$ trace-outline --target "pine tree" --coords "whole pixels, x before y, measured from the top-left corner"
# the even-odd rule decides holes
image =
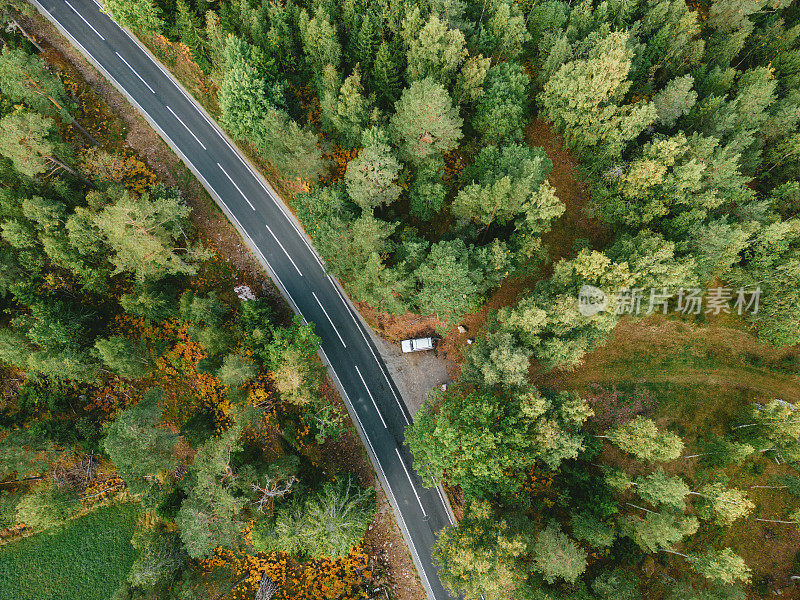
[[[656,121],[666,127],[671,128],[681,116],[687,114],[697,101],[697,94],[692,88],[694,81],[691,75],[686,75],[670,81],[664,88],[654,95],[652,100],[658,116]]]
[[[305,405],[317,398],[321,379],[321,371],[316,362],[316,353],[319,346],[319,339],[313,331],[313,324],[301,324],[299,317],[295,317],[290,328],[276,329],[268,349],[268,365],[274,377],[276,387],[284,401],[299,405]]]
[[[112,337],[95,340],[95,346],[105,364],[113,371],[123,377],[132,378],[138,378],[142,376],[148,371],[149,361],[146,347],[140,342],[119,336],[110,336]]]
[[[220,436],[211,438],[198,450],[190,470],[190,476],[187,480],[188,496],[182,503],[174,522],[179,527],[183,546],[191,558],[199,559],[209,557],[217,547],[229,545],[233,542],[243,525],[238,517],[244,505],[244,499],[236,496],[230,483],[232,470],[231,457],[242,449],[238,441],[241,434],[241,426],[234,425]]]
[[[501,149],[495,146],[484,147],[464,177],[473,182],[462,189],[454,200],[451,210],[455,217],[466,220],[472,219],[488,227],[495,221],[502,225],[521,213],[533,212],[538,200],[538,189],[552,168],[552,163],[541,149],[534,149],[517,144],[511,144]],[[541,215],[544,222],[564,211],[562,206],[560,210],[551,215]],[[530,224],[533,225],[535,218],[531,214]],[[538,231],[530,231],[535,235],[542,232]]]
[[[226,39],[224,56],[225,71],[219,93],[219,100],[223,123],[227,129],[237,139],[252,139],[259,136],[264,127],[263,119],[271,106],[265,92],[266,84],[252,63],[252,47],[236,36],[230,35]]]
[[[363,538],[375,514],[375,490],[362,488],[351,474],[337,478],[336,483],[328,482],[316,493],[311,495],[303,502],[296,500],[277,508],[274,523],[260,522],[253,531],[252,538],[254,547],[261,552],[285,552],[299,559],[328,557],[337,558],[347,555]]]
[[[523,138],[523,128],[528,114],[528,90],[530,79],[521,64],[513,62],[504,62],[489,68],[484,85],[485,91],[477,100],[472,125],[481,136],[484,144],[499,144],[511,141],[521,142]]]
[[[473,390],[467,387],[451,387],[443,392],[436,391],[415,416],[413,424],[407,428],[406,439],[414,456],[415,467],[426,479],[427,484],[433,483],[432,478],[460,486],[468,498],[484,497],[502,491],[514,492],[525,469],[534,459],[532,450],[533,442],[531,434],[536,416],[524,413],[520,396],[513,396],[498,389],[494,391],[489,386]],[[533,390],[532,395],[539,399],[539,394]]]
[[[440,156],[455,148],[462,135],[461,128],[463,123],[445,88],[429,77],[411,84],[403,93],[401,98],[395,105],[396,111],[391,120],[394,133],[402,155],[408,160],[417,163],[429,158]]]
[[[578,539],[586,542],[594,547],[606,548],[611,546],[615,538],[614,531],[612,526],[599,520],[591,514],[573,514],[571,521],[573,535]]]
[[[422,221],[428,221],[440,212],[445,202],[447,191],[440,178],[438,170],[431,173],[424,164],[419,168],[409,191],[410,214]]]
[[[256,141],[257,146],[263,156],[278,169],[283,176],[289,178],[298,178],[313,183],[320,175],[325,167],[318,141],[317,135],[307,127],[301,127],[285,112],[271,107],[265,114],[263,124],[258,133],[260,134]]]
[[[595,149],[612,158],[620,156],[630,142],[658,118],[655,107],[649,103],[628,104],[622,103],[632,83],[628,78],[634,53],[628,33],[614,32],[605,36],[589,50],[587,58],[574,60],[563,65],[545,85],[540,100],[546,118],[554,122],[559,130],[563,131],[568,142],[572,147],[580,146],[585,153]]]
[[[330,16],[323,7],[319,5],[313,17],[309,19],[307,12],[303,8],[300,14],[299,24],[301,39],[309,68],[316,74],[321,74],[325,66],[330,64],[338,68],[341,58],[341,48],[338,38],[337,29]]]
[[[326,483],[317,497],[307,501],[304,509],[307,528],[307,551],[310,556],[317,558],[325,556],[335,558],[347,555],[353,547],[361,542],[376,512],[375,495],[374,490],[361,488],[353,476],[342,476],[334,483]]]
[[[175,17],[175,27],[182,43],[188,47],[193,57],[205,72],[208,72],[209,66],[205,48],[205,41],[201,32],[202,29],[198,15],[184,0],[177,0],[175,7],[177,13]]]
[[[94,216],[94,221],[106,243],[114,251],[111,260],[118,272],[133,272],[139,281],[154,280],[169,274],[195,274],[197,269],[196,262],[208,256],[208,252],[198,245],[187,245],[188,215],[191,209],[182,202],[176,190],[159,186],[150,194],[145,194],[137,198],[127,192]],[[175,248],[176,243],[184,244],[183,248]]]
[[[400,163],[394,158],[387,135],[382,129],[373,128],[365,131],[362,137],[363,148],[357,157],[348,163],[344,177],[347,192],[351,199],[365,211],[369,211],[382,204],[388,204],[397,199],[400,194],[401,190],[395,181],[401,169]]]
[[[371,252],[361,270],[356,271],[353,275],[353,279],[349,283],[348,288],[357,299],[384,312],[392,314],[401,314],[409,310],[408,297],[412,282],[402,265],[395,267],[387,267],[379,252]]]
[[[491,63],[491,59],[482,55],[478,54],[467,59],[456,76],[454,87],[454,100],[457,105],[466,104],[474,104],[484,93],[484,83]]]
[[[376,38],[375,27],[372,16],[367,14],[362,16],[361,23],[356,40],[355,47],[355,62],[359,64],[361,72],[366,73],[370,73],[375,55]]]
[[[161,17],[161,8],[152,0],[106,0],[103,5],[104,10],[111,14],[121,25],[129,27],[135,31],[160,33],[164,30],[165,24]]]
[[[413,82],[431,78],[446,86],[451,83],[459,69],[466,59],[468,54],[463,33],[458,30],[450,29],[443,23],[434,12],[411,42],[408,50],[406,75],[409,82]]]
[[[102,442],[103,447],[112,461],[116,469],[133,493],[140,493],[148,486],[144,479],[173,468],[178,464],[173,449],[178,437],[175,433],[161,426],[160,390],[154,388],[145,394],[144,398],[137,404],[120,412],[112,423],[106,427],[106,435]]]
[[[360,75],[357,69],[352,74],[346,78],[340,89],[332,89],[327,84],[320,101],[321,111],[321,119],[325,128],[333,132],[345,147],[352,148],[358,145],[365,127],[369,118],[369,104],[365,97]],[[334,86],[338,77],[331,73]],[[329,71],[332,67],[328,65],[325,71]]]
[[[524,44],[531,39],[527,30],[524,18],[516,4],[506,0],[495,3],[493,14],[486,20],[486,24],[481,32],[479,42],[485,53],[501,59],[510,60],[517,60],[522,53]]]
[[[393,104],[399,98],[401,85],[398,74],[400,70],[397,61],[393,58],[393,54],[388,42],[382,41],[378,47],[375,55],[374,66],[372,70],[372,88],[376,91],[380,104],[385,107]]]
[[[421,314],[434,314],[441,320],[455,322],[463,315],[477,307],[482,286],[479,285],[480,271],[476,270],[470,249],[459,239],[449,241],[443,241],[433,245],[425,263],[416,270],[415,275],[419,281],[421,288],[416,298]]]
[[[535,569],[541,573],[546,582],[553,584],[557,579],[561,579],[568,583],[574,583],[587,567],[587,556],[585,551],[563,533],[559,524],[555,521],[551,521],[538,535],[532,551]]]
[[[257,369],[253,360],[240,354],[227,354],[224,359],[221,366],[216,375],[222,383],[228,386],[235,387],[240,387],[257,375]]]
[[[22,50],[5,45],[0,54],[0,91],[12,101],[25,103],[28,107],[44,116],[54,117],[58,116],[63,122],[70,123],[74,121],[71,111],[73,107],[68,103],[65,88],[58,76],[51,72],[39,58]]]
[[[29,177],[34,177],[41,174],[59,167],[68,168],[65,163],[58,158],[62,151],[58,144],[51,139],[54,133],[54,120],[32,112],[21,111],[8,114],[0,118],[0,155],[5,156],[11,160],[16,171]]]
[[[527,380],[532,350],[518,343],[510,333],[503,331],[488,334],[484,339],[480,340],[470,349],[465,370],[478,379],[484,384],[489,386],[501,384],[513,386],[525,385]]]
[[[187,557],[182,547],[179,534],[166,523],[158,520],[153,513],[146,513],[139,522],[131,540],[131,545],[139,552],[131,567],[126,579],[130,584],[139,588],[150,589],[163,582],[174,580],[174,574],[185,564]]]

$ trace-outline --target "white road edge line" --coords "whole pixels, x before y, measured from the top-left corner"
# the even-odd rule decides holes
[[[83,20],[86,25],[92,29],[92,30],[101,40],[106,41],[104,37],[78,12],[72,5],[68,0],[64,0],[65,4],[77,15]]]
[[[408,479],[419,505],[424,517],[428,517],[421,502],[421,500],[417,492],[409,473],[401,456],[397,447],[395,447],[395,450],[402,467]]]
[[[227,210],[230,216],[238,226],[241,233],[252,241],[246,230],[226,205],[219,194],[208,182],[168,135],[159,127],[155,121],[125,90],[119,83],[81,43],[42,5],[36,0],[31,1],[49,16],[51,20],[74,45],[82,50],[84,55],[95,65],[140,112],[147,117],[153,127],[172,145],[173,149],[194,172],[210,191],[213,191],[219,201]],[[333,375],[339,383],[339,386],[352,408],[352,413],[358,422],[363,438],[367,443],[375,459],[373,463],[378,469],[386,484],[385,488],[393,500],[397,510],[397,515],[408,538],[410,541],[410,533],[402,515],[396,498],[381,465],[377,455],[355,410],[354,406],[350,400],[342,383],[321,347],[319,350],[325,357]],[[264,256],[254,243],[253,246],[276,281],[283,290],[297,314],[301,314],[295,302]],[[408,543],[409,548],[419,566],[417,570],[419,574],[425,581],[428,590],[433,589],[426,573],[422,566],[422,562],[413,543]],[[128,31],[119,27],[148,57],[152,58],[132,36]],[[155,61],[153,61],[160,70],[164,71],[162,67]],[[179,86],[175,86],[185,95],[185,91]],[[111,22],[117,24],[112,18]],[[166,72],[168,79],[172,80]]]
[[[357,366],[358,365],[354,365],[355,369],[365,388],[372,402],[375,409],[379,416],[381,421],[384,426],[384,428],[388,430],[388,428],[371,392]]]
[[[239,192],[246,201],[251,208],[251,209],[255,211],[255,208],[247,197],[242,191],[236,183],[230,176],[227,172],[221,165],[218,161],[217,164],[220,169]]]
[[[183,153],[178,145],[163,130],[150,115],[102,65],[73,35],[69,33],[63,25],[45,8],[36,0],[31,1],[49,16],[51,21],[58,24],[66,37],[83,52],[105,77],[109,79],[117,88],[137,109],[166,141],[198,178],[227,211],[227,215],[234,221],[242,235],[250,239],[252,246],[261,258],[268,270],[270,277],[275,280],[286,296],[296,313],[301,314],[294,300],[283,283],[256,244],[252,240],[246,230],[230,209],[216,190],[205,178],[189,159]]]
[[[153,94],[156,94],[152,87],[146,82],[138,72],[133,69],[133,68],[119,53],[115,51],[115,53],[120,60],[126,65]]]
[[[315,292],[312,291],[312,294],[331,325],[340,341],[346,349],[346,345],[334,324],[328,314],[323,305],[322,305]]]
[[[236,156],[244,166],[248,169],[276,206],[281,211],[292,226],[296,230],[322,270],[326,270],[320,258],[292,217],[285,204],[275,196],[262,177],[248,161],[244,159],[240,151],[234,147],[228,137],[215,122],[211,120],[204,110],[197,102],[182,86],[177,84],[171,75],[159,62],[154,60],[147,49],[126,29],[122,27],[108,15],[110,19],[135,45],[139,47],[142,51],[176,88],[187,101],[204,119],[220,138]]]
[[[455,522],[451,513],[448,509],[448,505],[441,491],[439,482],[435,482],[435,488],[445,508],[445,512],[451,525],[455,525]]]
[[[203,150],[207,150],[207,148],[183,121],[169,106],[165,106],[168,110],[183,126],[187,130],[203,149]]]
[[[411,423],[410,422],[402,405],[380,361],[374,351],[357,319],[353,313],[348,301],[344,298],[335,281],[331,281],[331,284],[334,288],[347,309],[357,329],[361,334],[361,335],[379,367],[407,425]],[[328,274],[329,279],[332,277]]]
[[[266,228],[278,244],[284,253],[297,271],[300,276],[303,276],[303,274],[295,263],[291,256],[277,237],[272,231],[269,225],[265,224]]]

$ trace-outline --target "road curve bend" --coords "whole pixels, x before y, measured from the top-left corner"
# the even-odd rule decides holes
[[[132,103],[203,184],[258,257],[294,310],[313,324],[322,341],[320,354],[343,398],[392,505],[426,591],[432,600],[447,600],[452,597],[444,590],[430,556],[436,532],[453,522],[452,512],[440,487],[426,489],[412,467],[412,457],[403,444],[404,430],[412,418],[376,349],[367,327],[313,248],[297,222],[274,191],[214,121],[151,54],[131,34],[106,15],[96,0],[29,0]]]

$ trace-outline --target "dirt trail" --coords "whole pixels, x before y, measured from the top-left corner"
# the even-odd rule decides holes
[[[700,326],[656,316],[640,320],[624,319],[617,325],[607,343],[588,354],[582,365],[571,371],[534,371],[534,385],[574,389],[582,388],[591,383],[671,383],[692,386],[724,386],[751,391],[758,396],[780,398],[790,401],[800,401],[800,378],[796,365],[800,363],[800,347],[776,348],[760,342],[749,332],[717,324]]]
[[[526,130],[526,139],[530,145],[542,147],[553,164],[553,168],[547,180],[555,187],[558,198],[564,203],[566,209],[564,214],[554,222],[551,230],[543,236],[543,242],[549,247],[549,256],[553,262],[572,254],[575,241],[581,239],[589,240],[591,247],[602,248],[608,240],[608,233],[599,220],[589,218],[585,211],[590,199],[591,192],[586,181],[581,178],[579,172],[579,162],[564,145],[563,139],[548,122],[537,119],[530,123]]]

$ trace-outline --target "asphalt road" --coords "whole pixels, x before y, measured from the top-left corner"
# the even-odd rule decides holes
[[[200,180],[260,258],[292,307],[311,323],[322,340],[322,356],[343,396],[392,505],[428,595],[435,600],[451,598],[441,585],[430,557],[436,531],[453,522],[440,488],[426,489],[412,468],[411,455],[403,445],[404,429],[411,418],[364,325],[336,282],[326,273],[323,264],[283,203],[197,103],[175,81],[127,32],[102,12],[95,0],[31,0],[34,5],[131,101]]]

